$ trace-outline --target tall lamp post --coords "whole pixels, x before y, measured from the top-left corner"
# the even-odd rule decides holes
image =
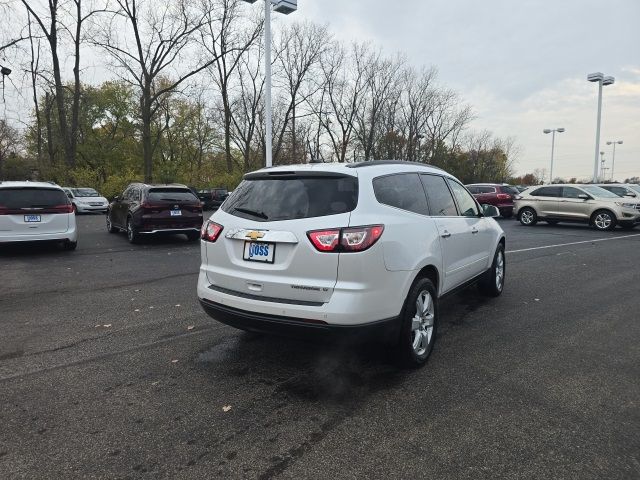
[[[600,72],[596,72],[587,75],[587,80],[590,82],[597,82],[599,86],[598,100],[597,121],[596,135],[595,154],[593,177],[593,183],[597,182],[598,174],[598,155],[600,147],[600,134],[601,120],[602,98],[602,87],[614,84],[615,80],[614,76],[604,76],[604,74]]]
[[[271,9],[279,13],[287,15],[297,10],[297,0],[264,0],[265,6],[265,31],[264,38],[265,60],[265,79],[266,83],[265,102],[265,108],[266,112],[265,119],[266,126],[265,127],[265,151],[266,149],[265,161],[266,167],[272,167],[272,103],[271,92],[272,88],[271,69]],[[257,0],[242,0],[248,3],[254,4]]]
[[[549,184],[553,183],[553,174],[554,156],[555,134],[558,133],[562,133],[566,130],[563,128],[557,128],[555,129],[544,129],[542,133],[547,134],[552,133],[552,141],[551,158],[550,173]]]
[[[611,168],[611,178],[612,182],[614,180],[614,176],[615,158],[616,144],[623,144],[623,140],[618,140],[616,141],[607,141],[606,144],[609,145],[613,145],[612,165]]]
[[[600,151],[600,161],[601,165],[600,172],[600,177],[599,181],[603,182],[605,181],[604,174],[605,165],[605,161],[604,157],[605,153],[604,151]]]

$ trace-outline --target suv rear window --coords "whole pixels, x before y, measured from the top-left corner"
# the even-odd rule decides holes
[[[0,208],[14,209],[25,208],[40,208],[67,205],[69,202],[67,195],[62,190],[56,189],[25,187],[17,188],[0,188]]]
[[[501,188],[503,192],[508,194],[515,195],[519,195],[520,193],[520,191],[516,188],[512,186],[502,186]]]
[[[244,180],[233,192],[222,206],[222,210],[235,216],[260,221],[275,221],[316,217],[340,214],[350,212],[356,208],[358,196],[358,177],[342,176],[287,175],[286,178],[270,178],[259,176]]]
[[[160,202],[164,201],[169,202],[200,202],[190,189],[182,188],[151,188],[148,192],[147,197],[150,202]]]

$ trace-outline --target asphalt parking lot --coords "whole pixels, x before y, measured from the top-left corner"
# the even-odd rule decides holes
[[[640,478],[640,231],[599,233],[583,226],[543,225],[527,228],[512,220],[499,221],[507,233],[507,281],[503,296],[488,300],[470,290],[447,299],[441,306],[441,323],[435,350],[425,368],[415,371],[400,371],[386,354],[373,346],[349,348],[245,334],[211,320],[201,310],[195,295],[200,246],[181,237],[150,240],[141,245],[130,246],[124,235],[109,235],[104,228],[104,216],[79,216],[80,237],[77,252],[68,252],[56,247],[6,247],[0,250],[0,478],[292,478],[512,478],[607,479]]]

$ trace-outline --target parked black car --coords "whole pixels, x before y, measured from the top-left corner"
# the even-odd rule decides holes
[[[152,185],[137,183],[128,186],[121,196],[116,196],[109,206],[106,221],[107,229],[111,234],[120,231],[126,231],[130,243],[136,243],[143,235],[156,234],[185,234],[189,240],[194,241],[199,239],[200,231],[203,221],[203,215],[201,203],[188,187],[181,185]]]
[[[206,189],[198,189],[197,194],[198,198],[203,202],[203,208],[206,210],[217,210],[224,201],[229,195],[228,189],[220,188],[210,188]]]

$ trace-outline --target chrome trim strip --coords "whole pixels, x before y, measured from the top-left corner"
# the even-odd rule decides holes
[[[322,302],[317,302],[298,300],[293,300],[270,297],[254,295],[249,293],[241,292],[214,285],[210,285],[208,288],[217,292],[242,298],[260,301],[293,305],[310,306],[320,307],[325,304]]]

